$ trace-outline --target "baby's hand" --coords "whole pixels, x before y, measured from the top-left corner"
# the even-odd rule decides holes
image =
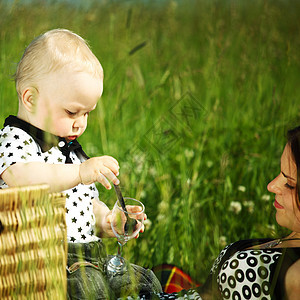
[[[130,205],[126,205],[126,207],[128,214],[128,219],[125,214],[125,213],[120,214],[116,214],[114,219],[113,220],[113,215],[108,216],[107,220],[110,222],[114,221],[112,225],[118,233],[122,235],[127,232],[130,235],[134,234],[132,233],[138,234],[134,237],[138,239],[140,231],[142,233],[143,233],[145,229],[143,222],[147,219],[147,215],[144,213],[140,213],[143,209],[139,206]]]
[[[79,170],[79,174],[81,182],[86,185],[96,182],[101,183],[106,189],[111,189],[111,185],[108,180],[109,180],[115,184],[119,184],[119,181],[117,177],[115,177],[119,175],[119,165],[117,160],[110,156],[103,156],[99,157],[94,157],[87,160],[80,165]]]

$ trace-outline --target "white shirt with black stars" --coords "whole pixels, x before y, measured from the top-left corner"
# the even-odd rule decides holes
[[[22,130],[22,129],[10,126],[5,126],[0,132],[0,174],[2,174],[7,168],[15,163],[38,162],[44,162],[50,164],[61,164],[65,163],[66,158],[56,145],[44,153],[40,146],[29,134]],[[80,184],[75,187],[64,191],[66,198],[66,212],[67,234],[68,242],[85,243],[100,239],[94,235],[95,217],[93,211],[92,199],[100,199],[95,184],[87,185]],[[74,152],[70,152],[70,158],[73,164],[80,164],[81,162],[79,158]],[[0,188],[3,189],[8,187],[6,183],[0,177]]]

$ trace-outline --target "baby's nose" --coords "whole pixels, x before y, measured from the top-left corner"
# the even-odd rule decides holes
[[[84,114],[83,116],[81,116],[75,120],[73,127],[76,128],[85,128],[87,124],[87,118]]]

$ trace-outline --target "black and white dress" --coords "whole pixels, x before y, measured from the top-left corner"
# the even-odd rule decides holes
[[[4,128],[0,130],[0,175],[10,166],[16,163],[38,162],[42,162],[50,164],[63,164],[68,163],[79,164],[88,158],[77,141],[72,142],[68,144],[65,139],[53,135],[43,131],[20,119],[14,116],[9,116],[5,121]],[[66,212],[67,236],[69,242],[84,243],[99,240],[94,234],[95,217],[93,211],[93,199],[99,199],[99,194],[94,184],[88,185],[80,184],[73,188],[63,192],[66,194]],[[7,184],[0,177],[0,189],[7,188]],[[101,202],[102,206],[106,204]]]
[[[227,246],[222,250],[212,266],[210,273],[205,283],[198,288],[171,294],[162,293],[154,295],[141,297],[141,299],[204,299],[230,299],[234,300],[257,299],[264,300],[285,299],[285,294],[284,281],[286,272],[291,265],[300,258],[300,248],[276,248],[253,250],[248,248],[255,245],[259,245],[271,241],[271,239],[253,239],[251,240],[244,240],[233,243]]]

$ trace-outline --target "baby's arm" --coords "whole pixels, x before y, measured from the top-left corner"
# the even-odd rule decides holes
[[[27,163],[17,163],[9,167],[5,170],[1,176],[6,183],[9,187],[29,185],[40,184],[48,184],[51,192],[60,192],[64,190],[74,187],[80,183],[79,170],[79,165],[71,164],[49,164],[41,162],[31,162]]]
[[[112,181],[115,185],[119,183],[117,177],[119,173],[119,166],[117,161],[113,158],[109,156],[103,156],[99,157],[95,157],[88,160],[79,165],[75,164],[49,164],[41,162],[16,163],[7,168],[2,174],[1,177],[9,187],[17,186],[39,184],[49,184],[51,192],[60,192],[71,188],[81,183],[86,184],[90,184],[94,182],[98,182],[108,189],[112,188],[108,180]]]
[[[95,231],[96,236],[103,237],[115,237],[115,236],[111,228],[111,223],[110,225],[111,219],[111,212],[109,208],[102,202],[94,198],[93,203],[93,212],[95,216],[96,222],[95,226],[96,232]]]

